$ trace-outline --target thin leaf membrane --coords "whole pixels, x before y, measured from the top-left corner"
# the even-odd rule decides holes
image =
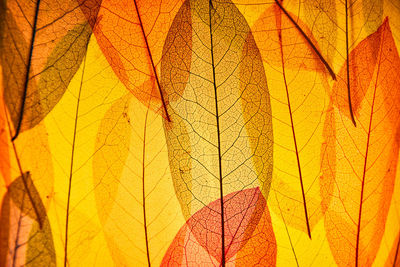
[[[69,83],[79,67],[85,53],[91,30],[76,1],[72,0],[60,2],[51,0],[37,1],[4,1],[3,7],[4,9],[1,13],[1,61],[3,69],[3,76],[4,96],[15,130],[14,138],[22,131],[32,128],[40,122],[55,106],[66,90]]]
[[[369,37],[374,39],[375,35],[380,35],[381,40],[377,56],[377,63],[371,81],[359,106],[359,113],[356,119],[358,127],[353,126],[351,120],[336,107],[331,108],[327,115],[325,134],[327,138],[325,147],[327,152],[323,159],[322,194],[326,194],[331,200],[325,215],[325,226],[327,233],[327,238],[332,252],[338,265],[371,266],[379,249],[392,196],[397,165],[400,141],[399,131],[400,93],[398,89],[400,82],[397,71],[400,67],[400,60],[387,18],[378,31]]]
[[[40,265],[51,266],[56,266],[55,251],[50,225],[46,215],[46,211],[38,193],[30,177],[30,173],[26,173],[24,178],[20,177],[15,180],[9,187],[7,192],[3,199],[0,218],[1,227],[0,230],[0,266],[17,266],[21,265],[28,266],[36,266]],[[29,190],[32,200],[29,198],[26,190]],[[36,214],[39,214],[39,219]]]
[[[228,222],[231,216],[226,214],[223,208],[224,198],[230,193],[259,186],[265,197],[268,196],[272,173],[272,133],[271,114],[268,89],[264,70],[259,52],[246,22],[234,4],[224,1],[186,1],[176,16],[184,19],[174,20],[164,50],[161,71],[161,79],[168,105],[171,122],[165,121],[164,125],[167,141],[171,172],[176,194],[180,203],[184,217],[188,219],[211,202],[219,199],[219,207],[209,211],[219,215],[219,220],[213,221],[213,226],[199,225],[206,234],[211,228],[215,228],[220,241],[217,247],[215,241],[207,240],[207,251],[213,250],[213,254],[223,266],[228,256],[222,249],[226,250],[229,244]],[[191,65],[185,64],[185,60],[172,60],[175,54],[185,55],[178,49],[186,44],[191,45]],[[174,39],[174,32],[185,33]],[[186,35],[186,27],[190,27],[191,34]],[[253,215],[257,219],[258,208]]]
[[[236,264],[236,266],[242,266],[246,265],[253,266],[260,264],[263,266],[275,266],[276,256],[276,242],[271,223],[270,215],[263,196],[258,188],[253,188],[230,194],[225,196],[224,203],[227,218],[231,218],[227,223],[227,231],[229,236],[227,236],[226,259],[227,264]],[[220,215],[214,211],[219,209],[219,200],[216,200],[194,214],[180,230],[171,244],[163,259],[162,266],[187,266],[205,264],[212,266],[220,266],[220,255],[217,255],[220,242],[221,234],[218,230],[212,228],[220,218]],[[260,217],[256,220],[250,217],[255,215]],[[260,212],[253,212],[252,209],[258,209]],[[203,228],[206,224],[207,231]]]

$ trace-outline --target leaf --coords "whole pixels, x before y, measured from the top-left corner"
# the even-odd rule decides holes
[[[272,188],[276,193],[276,198],[270,199],[270,210],[282,217],[286,224],[305,232],[311,238],[311,232],[323,215],[321,207],[321,199],[316,181],[320,175],[320,160],[319,149],[324,141],[322,135],[324,116],[327,106],[327,94],[329,86],[326,77],[326,68],[319,57],[310,45],[309,41],[316,42],[309,29],[299,18],[287,11],[289,15],[308,36],[309,40],[305,38],[294,24],[277,4],[273,4],[263,12],[252,28],[257,43],[260,50],[266,71],[273,79],[269,80],[274,131],[278,133],[274,138],[274,177],[272,183]]]
[[[86,22],[85,18],[74,0],[69,0],[62,3],[53,0],[35,1],[21,3],[15,1],[5,1],[1,15],[1,56],[3,71],[4,98],[10,113],[15,130],[14,139],[18,136],[19,132],[32,128],[40,122],[54,107],[63,95],[70,81],[79,67],[85,53],[91,32],[90,28]]]
[[[337,2],[339,1],[333,0],[303,0],[302,3],[304,6],[304,15],[305,21],[310,27],[311,34],[313,35],[320,48],[321,53],[329,64],[331,64],[337,52],[336,48],[338,40],[338,33]]]
[[[325,135],[327,138],[325,147],[327,152],[323,159],[323,172],[321,194],[328,194],[331,200],[325,215],[325,226],[327,233],[327,238],[333,254],[338,265],[371,266],[374,260],[380,245],[393,191],[400,142],[398,117],[399,109],[400,90],[397,90],[400,81],[397,71],[400,66],[400,60],[387,18],[384,23],[374,35],[380,35],[380,45],[377,55],[377,63],[371,81],[359,106],[359,113],[356,118],[357,128],[353,126],[350,120],[337,108],[331,108],[327,115]],[[329,189],[324,188],[329,185]]]
[[[262,266],[275,266],[276,248],[275,238],[272,229],[270,216],[263,196],[258,188],[254,188],[228,194],[224,199],[224,206],[226,218],[233,217],[227,221],[226,229],[230,236],[226,236],[228,246],[225,248],[226,252],[226,263],[236,263],[238,267],[247,264],[251,266],[263,263]],[[221,234],[215,226],[219,223],[221,210],[219,200],[216,200],[194,214],[179,231],[164,257],[162,266],[178,266],[197,265],[204,264],[217,266],[221,264],[221,253],[218,248],[220,243]],[[251,225],[250,230],[247,224]]]
[[[185,67],[169,61],[171,50],[166,49],[162,69],[162,82],[166,91],[172,123],[165,122],[171,169],[177,193],[186,217],[195,212],[201,207],[220,196],[220,178],[224,179],[223,184],[229,185],[226,192],[233,191],[236,186],[243,189],[257,182],[257,177],[264,181],[265,190],[268,186],[272,158],[270,154],[264,154],[271,151],[272,135],[267,94],[263,95],[261,91],[267,93],[267,85],[263,72],[255,72],[263,67],[253,45],[243,52],[245,39],[250,31],[245,24],[233,32],[228,32],[231,20],[219,21],[222,17],[217,13],[223,9],[237,15],[239,20],[243,18],[232,3],[216,3],[209,7],[209,2],[190,3],[191,21],[198,29],[193,27],[193,50],[197,53],[192,55],[192,67],[189,71]],[[210,19],[207,12],[197,13],[203,7],[212,10],[211,23],[212,35],[218,42],[218,46],[211,49],[207,43],[202,44],[198,38],[206,38],[210,41],[210,24],[200,22],[201,18],[205,21]],[[175,71],[174,75],[181,77],[188,77],[188,81],[181,96],[179,82],[175,88],[174,79],[170,80],[170,69]],[[247,66],[249,75],[253,72],[261,75],[253,75],[250,80],[257,85],[243,83],[239,80],[239,76],[244,77],[243,71]],[[246,153],[257,155],[257,168],[264,162],[264,171],[259,174],[254,173],[252,159]],[[242,36],[244,38],[236,37],[237,43],[231,46],[220,38],[230,39],[221,34],[224,30],[231,36]],[[235,58],[247,63],[239,68],[234,64],[230,64]],[[251,147],[257,141],[270,147],[261,146],[251,153]],[[255,57],[259,63],[255,65],[250,51],[256,53]],[[222,170],[223,178],[218,174],[224,164],[226,169]],[[179,186],[184,184],[187,180],[188,190]],[[241,172],[242,181],[237,181],[237,175]],[[215,54],[214,68],[211,62],[211,57]],[[208,183],[206,191],[201,193],[203,186]],[[202,54],[202,62],[194,57]],[[218,91],[219,95],[215,96],[214,84]],[[245,115],[248,121],[241,116],[242,108]],[[239,154],[235,146],[239,146],[242,150]],[[193,203],[189,206],[185,205],[193,198]],[[235,159],[229,167],[230,157]],[[197,176],[205,172],[206,176],[202,177]],[[247,142],[246,130],[250,137]],[[205,68],[205,72],[197,73]],[[180,12],[188,11],[182,8]],[[212,80],[215,71],[215,81]],[[184,157],[188,160],[181,161]],[[219,110],[216,110],[216,102]]]
[[[172,186],[168,163],[166,146],[162,126],[163,118],[152,112],[129,94],[116,101],[106,113],[100,125],[96,142],[96,153],[93,159],[93,172],[97,205],[105,236],[115,264],[127,266],[148,265],[159,265],[166,250],[173,237],[172,233],[177,231],[179,226],[176,222],[181,221],[180,210]],[[156,88],[154,82],[142,85]]]
[[[309,28],[298,18],[290,12],[286,13],[295,21],[295,25],[276,3],[265,10],[254,24],[252,28],[256,42],[259,46],[263,59],[267,64],[282,67],[282,59],[286,68],[299,70],[320,71],[326,71],[326,68],[315,51],[310,44],[315,44],[315,48],[318,52],[320,50],[316,41]],[[280,43],[284,44],[285,48],[283,51],[283,60],[281,54]],[[296,25],[303,31],[305,35],[300,32]]]
[[[30,177],[30,173],[26,173],[24,178],[18,177],[9,187],[7,193],[3,199],[0,218],[0,222],[2,226],[0,229],[0,266],[18,265],[31,266],[45,265],[46,266],[56,266],[55,252],[51,230],[44,206],[36,189]],[[25,189],[28,188],[32,199],[31,201]],[[36,214],[39,214],[39,219]]]
[[[349,55],[350,90],[351,95],[352,107],[354,115],[358,116],[361,103],[372,80],[376,66],[378,63],[378,55],[383,32],[386,28],[387,20],[379,27],[377,31],[370,35],[362,41],[353,49]],[[333,102],[339,109],[343,113],[350,117],[350,114],[348,108],[348,103],[347,86],[347,65],[344,65],[338,74],[338,78],[332,89]]]
[[[260,56],[249,28],[243,17],[234,5],[229,2],[186,1],[177,16],[185,17],[184,12],[190,12],[191,20],[184,20],[171,27],[184,27],[191,24],[191,41],[183,39],[172,39],[172,44],[166,42],[161,69],[161,79],[166,95],[171,122],[163,121],[167,139],[170,167],[176,193],[186,220],[213,200],[219,199],[222,204],[224,197],[233,192],[259,186],[266,198],[268,194],[272,172],[272,128],[268,89]],[[182,42],[192,44],[192,61],[189,70],[183,61],[170,61],[176,50],[169,47],[179,48]],[[228,244],[225,222],[230,219],[221,208],[220,222],[215,225],[215,229],[221,229],[221,240],[220,249]],[[182,77],[178,81],[171,79],[171,75]],[[223,249],[221,262],[223,266],[225,258]],[[184,86],[180,81],[185,81],[184,77],[188,77]],[[224,19],[231,17],[236,19]]]
[[[375,0],[363,0],[362,2],[364,21],[365,19],[366,24],[365,26],[368,33],[372,33],[377,30],[375,29],[381,25],[383,17],[383,6],[384,2],[383,1]]]
[[[173,19],[183,0],[151,1],[136,0],[132,1],[124,0],[93,0],[83,6],[82,10],[85,14],[92,27],[98,43],[104,54],[117,76],[130,92],[144,104],[154,111],[161,114],[168,119],[170,119],[165,107],[166,103],[161,90],[159,75],[159,66],[161,61],[163,44]],[[157,90],[148,90],[151,88],[144,88],[140,85],[150,80],[156,81]],[[79,3],[89,2],[80,0]],[[97,21],[93,16],[98,16]]]

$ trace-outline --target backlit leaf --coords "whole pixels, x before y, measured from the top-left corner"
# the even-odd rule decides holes
[[[19,177],[9,186],[7,194],[3,197],[0,219],[1,226],[0,231],[0,266],[36,266],[40,265],[51,266],[55,266],[55,252],[50,225],[46,215],[46,211],[38,193],[32,182],[29,172],[23,177]],[[39,219],[36,214],[39,214]]]
[[[60,5],[58,1],[51,0],[37,1],[8,1],[2,0],[3,9],[0,13],[1,33],[1,59],[3,70],[3,81],[5,101],[10,112],[15,131],[14,138],[22,131],[32,128],[40,122],[54,107],[63,95],[80,64],[85,53],[91,30],[77,4],[74,0],[63,1]]]
[[[252,266],[259,264],[263,266],[275,266],[276,249],[276,245],[268,209],[265,204],[265,200],[258,188],[252,188],[230,194],[224,197],[224,202],[225,216],[232,219],[227,220],[226,228],[228,235],[226,238],[227,244],[226,249],[226,261],[228,265],[234,263],[239,266],[243,266],[247,265]],[[220,200],[216,200],[194,214],[181,229],[170,246],[162,262],[162,266],[181,266],[205,264],[217,266],[221,264],[221,253],[217,251],[220,244],[221,234],[220,230],[214,228],[220,219]],[[259,218],[253,218],[254,214]],[[252,211],[255,209],[259,210],[256,212]]]
[[[372,38],[380,34],[381,41],[377,55],[377,64],[374,70],[371,81],[360,104],[359,113],[356,117],[357,127],[336,107],[332,107],[328,113],[325,124],[326,148],[327,153],[323,159],[322,194],[327,194],[331,201],[326,211],[325,224],[328,240],[333,254],[338,265],[371,266],[374,260],[380,245],[392,195],[398,159],[400,137],[399,132],[399,108],[400,92],[399,88],[400,78],[397,71],[400,67],[400,59],[393,38],[387,18],[384,23],[376,33],[368,38]]]

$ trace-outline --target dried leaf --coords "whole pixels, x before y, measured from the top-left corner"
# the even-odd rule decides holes
[[[61,3],[52,0],[23,2],[14,1],[5,1],[0,13],[1,29],[1,62],[3,69],[4,98],[10,113],[15,130],[14,139],[18,136],[19,132],[32,128],[40,122],[54,107],[63,95],[69,83],[79,67],[85,53],[91,32],[83,14],[74,0],[65,1]]]
[[[3,199],[1,211],[0,222],[2,226],[0,229],[0,266],[17,266],[15,265],[34,266],[42,265],[49,266],[56,266],[55,251],[53,243],[53,239],[49,222],[47,218],[46,211],[38,193],[32,181],[29,173],[26,173],[24,178],[20,177],[15,180],[9,187],[7,193]],[[36,214],[39,214],[39,219]]]
[[[254,188],[232,193],[224,197],[224,208],[226,218],[232,218],[226,222],[226,228],[228,235],[226,239],[228,245],[225,247],[226,253],[226,264],[234,263],[238,266],[263,264],[261,266],[275,266],[276,252],[276,244],[274,235],[272,229],[270,216],[263,196],[258,188]],[[208,265],[219,266],[221,263],[221,252],[219,248],[221,241],[221,233],[219,229],[214,227],[219,223],[221,210],[219,205],[220,200],[216,200],[194,214],[179,231],[163,259],[162,266],[187,266],[207,264]],[[248,223],[251,226],[249,230]]]
[[[326,194],[332,199],[326,211],[325,224],[328,240],[332,252],[338,265],[371,266],[378,251],[383,234],[393,190],[398,158],[400,138],[399,134],[400,90],[396,89],[400,83],[397,71],[400,67],[400,60],[387,18],[378,31],[367,38],[374,38],[377,34],[381,40],[377,56],[377,62],[371,81],[359,106],[358,116],[356,117],[357,127],[335,107],[331,108],[327,115],[325,133],[327,138],[325,148],[326,153],[323,159],[322,194]]]

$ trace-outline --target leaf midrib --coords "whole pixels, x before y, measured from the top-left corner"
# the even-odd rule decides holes
[[[224,215],[224,211],[223,188],[222,164],[221,146],[220,125],[219,119],[218,100],[216,77],[214,57],[213,44],[212,16],[212,10],[215,10],[212,3],[212,0],[209,0],[209,18],[210,40],[211,64],[212,67],[213,83],[215,99],[215,107],[216,111],[215,115],[216,119],[218,154],[219,176],[220,198],[221,220],[221,267],[225,267],[226,262],[225,257],[225,236]]]

